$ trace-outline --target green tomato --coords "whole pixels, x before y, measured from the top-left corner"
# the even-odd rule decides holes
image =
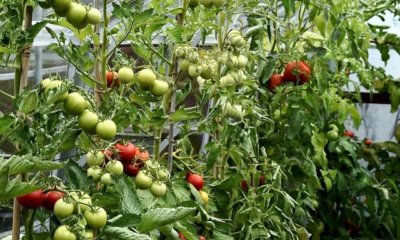
[[[109,140],[113,139],[116,135],[117,128],[115,123],[111,120],[110,119],[108,120],[102,121],[97,124],[96,129],[96,134],[101,138],[104,140]]]
[[[156,76],[154,72],[152,70],[148,69],[144,69],[138,72],[137,79],[139,84],[141,88],[147,89],[153,87],[154,84],[156,80]]]
[[[84,239],[87,240],[94,240],[94,235],[93,230],[86,230],[85,233]]]
[[[74,204],[70,202],[68,202],[63,198],[59,198],[61,199],[57,200],[54,206],[54,212],[55,216],[59,219],[63,219],[68,217],[72,215],[74,211]]]
[[[234,35],[230,40],[231,45],[238,48],[243,47],[246,43],[246,42],[243,37],[238,35]]]
[[[191,65],[189,61],[186,59],[181,59],[183,60],[179,61],[179,66],[181,70],[182,71],[187,73],[190,65]]]
[[[170,176],[169,172],[165,169],[161,169],[159,170],[158,171],[158,180],[160,181],[164,181],[168,180]]]
[[[166,184],[161,182],[153,182],[150,188],[151,193],[156,197],[161,197],[165,195],[167,190]]]
[[[189,7],[194,8],[199,5],[199,0],[190,0],[189,5]]]
[[[45,78],[47,79],[43,79],[41,82],[42,87],[46,88],[46,87],[51,81],[51,79],[49,78]]]
[[[337,131],[335,130],[331,130],[327,132],[326,135],[326,136],[329,140],[334,141],[338,139],[339,137],[339,135]]]
[[[225,4],[225,0],[212,0],[212,5],[216,7],[221,7]]]
[[[53,0],[39,0],[38,3],[40,7],[44,9],[48,9],[52,7],[53,3]]]
[[[122,67],[118,72],[118,80],[122,83],[128,83],[133,82],[134,78],[134,74],[133,70],[127,67]]]
[[[72,0],[54,0],[53,3],[53,8],[56,14],[61,17],[65,17],[70,6],[71,6]]]
[[[76,202],[75,206],[74,204],[75,209],[74,210],[76,213],[78,210],[78,206],[82,213],[86,211],[87,210],[89,210],[92,203],[91,199],[89,195],[83,192],[80,192],[80,196],[77,192],[72,192],[70,195],[72,199],[74,199]]]
[[[188,69],[188,73],[190,77],[195,78],[201,75],[202,71],[202,66],[200,65],[194,64],[190,64]]]
[[[81,4],[73,2],[72,2],[70,6],[67,11],[66,16],[67,21],[73,25],[73,26],[78,25],[83,21],[84,21],[86,16],[87,12],[86,8]]]
[[[143,171],[139,171],[135,179],[135,182],[136,188],[143,190],[150,188],[153,182],[152,178],[146,175]]]
[[[68,95],[64,102],[64,108],[67,113],[75,115],[79,115],[83,112],[86,107],[86,100],[77,92],[73,92],[69,94]]]
[[[107,221],[107,214],[105,210],[103,208],[99,207],[92,210],[86,210],[84,213],[84,217],[90,227],[97,229],[101,228],[105,226]]]
[[[122,175],[123,171],[123,164],[119,161],[115,160],[111,160],[113,161],[108,162],[106,166],[107,169],[110,173],[115,175],[118,176]]]
[[[87,175],[88,177],[92,177],[93,181],[95,182],[99,181],[102,175],[102,169],[98,167],[91,167],[87,169]]]
[[[99,121],[98,115],[94,113],[87,109],[85,109],[79,117],[78,120],[78,126],[84,131],[90,134],[94,134],[96,131],[96,127]]]
[[[68,226],[64,225],[60,225],[56,230],[54,234],[54,240],[76,240],[76,235],[70,231]]]
[[[248,58],[247,57],[243,55],[239,55],[238,58],[238,66],[239,68],[243,68],[247,66],[248,62]]]
[[[214,72],[210,65],[206,64],[202,64],[202,68],[201,77],[204,79],[210,79],[214,76]]]
[[[200,0],[200,2],[203,6],[207,8],[211,8],[212,6],[212,0]]]
[[[101,179],[100,179],[103,184],[105,185],[109,185],[113,182],[112,177],[110,173],[104,173],[101,177]]]
[[[62,86],[63,82],[58,80],[54,80],[47,83],[45,89],[45,93],[48,93],[50,90],[58,88]],[[67,98],[68,94],[69,93],[65,92],[57,97],[56,102],[59,102],[65,100]]]
[[[105,160],[105,155],[100,151],[94,152],[96,151],[89,151],[86,155],[86,163],[91,167],[95,166],[99,166],[103,164]]]
[[[153,95],[158,96],[162,96],[166,94],[168,92],[169,88],[169,84],[167,82],[159,80],[157,80],[153,83],[155,84],[150,88],[150,91]]]
[[[95,24],[99,24],[101,21],[101,14],[99,10],[95,8],[90,8],[87,13],[87,19],[88,23],[95,25]]]

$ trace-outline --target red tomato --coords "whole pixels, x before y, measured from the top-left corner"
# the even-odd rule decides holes
[[[367,146],[371,146],[373,142],[372,141],[371,139],[367,138],[364,140],[365,145]]]
[[[126,163],[130,163],[135,157],[135,156],[137,153],[137,149],[134,144],[133,144],[129,142],[125,144],[117,143],[116,142],[115,147],[117,151],[122,162]]]
[[[179,231],[178,235],[181,240],[187,240],[185,236],[180,232]]]
[[[309,82],[311,73],[311,69],[310,68],[307,64],[302,61],[294,61],[296,62],[291,62],[286,65],[283,76],[283,80],[286,82],[290,82],[297,83],[299,79],[300,80],[299,84],[303,84]]]
[[[264,175],[260,175],[259,178],[259,180],[258,185],[261,186],[265,184],[265,176]]]
[[[354,138],[354,134],[353,131],[349,130],[347,130],[342,134],[345,136],[347,136],[351,138]]]
[[[141,160],[143,161],[147,161],[149,158],[149,154],[147,150],[139,149],[136,154],[136,157]]]
[[[119,86],[118,73],[114,71],[107,71],[106,73],[107,87],[113,87],[111,86],[117,87]]]
[[[138,166],[131,164],[124,164],[124,168],[123,170],[125,174],[129,176],[136,177],[136,176],[140,170],[141,168]]]
[[[106,164],[109,160],[114,158],[114,156],[113,152],[109,149],[105,150],[101,150],[101,152],[104,154],[105,158],[105,159]]]
[[[36,190],[36,191],[17,197],[17,200],[23,207],[30,208],[34,209],[40,207],[43,203],[45,199],[45,195],[43,191],[44,190]]]
[[[206,240],[206,238],[202,235],[200,235],[199,238],[199,240]]]
[[[283,81],[283,76],[280,74],[272,74],[271,78],[270,79],[268,84],[268,88],[270,91],[274,91],[278,86],[283,85],[281,84],[285,81]]]
[[[46,209],[50,211],[54,211],[54,206],[57,200],[61,199],[65,195],[63,192],[57,191],[49,191],[45,196],[44,202],[43,202],[42,206],[46,208]]]
[[[204,184],[203,177],[197,174],[193,174],[191,175],[187,178],[187,181],[194,186],[197,190],[201,190],[203,188]]]
[[[186,180],[188,180],[189,176],[190,176],[194,173],[190,172],[187,172],[185,176]]]
[[[247,191],[248,191],[248,185],[246,181],[247,180],[241,180],[241,183],[240,183],[242,190]]]

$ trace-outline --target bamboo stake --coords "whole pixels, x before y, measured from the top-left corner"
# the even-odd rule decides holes
[[[28,81],[29,59],[30,55],[30,51],[31,45],[22,50],[22,55],[16,57],[22,57],[22,66],[16,70],[15,87],[14,92],[16,96],[22,89],[27,86]],[[12,233],[12,240],[20,240],[20,225],[21,207],[17,200],[14,198],[13,206],[13,210]],[[33,6],[27,5],[24,10],[25,10],[24,19],[24,29],[27,30],[31,28],[32,24]],[[22,182],[26,179],[23,173],[21,177]]]

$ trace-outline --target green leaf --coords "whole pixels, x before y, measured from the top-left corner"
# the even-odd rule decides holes
[[[195,212],[196,208],[176,207],[178,208],[160,208],[152,209],[142,215],[141,221],[138,227],[139,230],[143,232],[148,232],[156,228],[169,224],[176,222],[187,217]]]
[[[151,240],[151,238],[147,235],[137,233],[132,231],[128,228],[127,228],[107,226],[102,230],[102,234],[107,238],[105,239],[122,240]]]
[[[181,108],[175,112],[171,115],[170,114],[170,119],[174,122],[187,121],[195,119],[198,119],[202,117],[202,114],[198,112],[194,111],[190,111],[189,109]]]
[[[120,227],[126,227],[135,226],[139,224],[140,220],[140,216],[135,214],[122,214],[124,215],[120,215],[108,221],[110,224],[107,226]]]
[[[206,166],[207,170],[212,169],[220,156],[222,151],[220,146],[214,142],[210,142],[206,144],[205,149],[209,150],[208,151]]]
[[[119,177],[116,186],[121,195],[121,199],[122,211],[125,213],[131,214],[135,214],[139,215],[141,213],[140,202],[136,192],[134,190],[133,183],[129,182],[127,178],[121,177]]]
[[[174,224],[174,227],[181,233],[189,240],[198,240],[199,238],[199,237],[195,228],[192,223],[189,223],[185,221],[179,221]]]
[[[19,106],[19,111],[25,114],[27,114],[32,111],[36,109],[38,105],[38,95],[37,91],[31,91],[26,95],[24,96]]]
[[[291,16],[289,15],[292,15],[290,14],[295,12],[295,1],[293,0],[282,0],[282,2],[286,12],[286,16]]]
[[[65,165],[64,170],[65,175],[68,180],[68,182],[69,186],[73,189],[78,189],[82,190],[87,189],[89,188],[90,184],[85,171],[75,162],[71,161],[67,161],[69,162]]]
[[[71,149],[75,147],[75,143],[77,140],[79,136],[82,131],[78,129],[68,129],[61,139],[61,144],[59,148],[59,151],[66,151]]]
[[[234,238],[233,237],[222,233],[217,231],[214,231],[212,236],[211,239],[212,240],[234,240]]]
[[[17,118],[12,114],[5,114],[7,115],[2,115],[0,118],[0,135],[2,135],[10,132],[10,130],[15,123],[17,122]]]

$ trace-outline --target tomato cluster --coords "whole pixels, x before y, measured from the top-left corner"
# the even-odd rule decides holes
[[[53,8],[56,14],[60,17],[66,17],[67,21],[76,28],[79,29],[85,28],[89,24],[93,24],[93,25],[97,24],[101,22],[101,14],[99,10],[95,8],[89,8],[79,3],[73,2],[70,0],[40,0],[38,2],[41,7],[46,9]]]
[[[309,82],[311,77],[311,69],[308,64],[303,61],[292,61],[294,62],[290,62],[285,66],[283,75],[275,73],[271,75],[268,85],[268,89],[273,92],[277,87],[282,85],[282,84],[291,82],[292,83],[296,85],[300,85],[305,84]]]
[[[254,186],[253,185],[253,176],[252,174],[249,181],[245,180],[246,179],[241,180],[240,185],[240,186],[242,189],[242,190],[247,192],[249,189],[249,184],[252,187],[256,187]],[[258,187],[264,185],[266,180],[265,176],[261,174],[261,175],[258,176],[258,182],[255,184],[258,184]],[[247,183],[250,182],[250,184]]]
[[[78,92],[70,92],[72,93],[65,92],[57,97],[57,102],[63,101],[64,109],[66,113],[73,115],[78,116],[78,126],[85,132],[89,134],[97,134],[101,138],[105,140],[110,140],[114,138],[116,134],[117,128],[115,123],[111,119],[101,120],[97,114],[90,110],[92,107],[90,103]],[[49,93],[50,91],[58,88],[62,86],[63,82],[59,80],[53,80],[49,78],[42,80],[41,84],[45,89],[45,93]]]
[[[123,172],[128,176],[135,177],[136,188],[143,190],[148,189],[152,192],[155,197],[161,197],[165,195],[167,188],[165,183],[169,178],[169,174],[167,170],[161,167],[158,163],[151,161],[148,151],[129,142],[126,143],[122,142],[118,142],[110,149],[99,151],[91,151],[86,154],[86,162],[89,167],[87,171],[87,175],[92,178],[95,183],[99,181],[105,185],[108,185],[112,183],[112,176],[120,176]]]

